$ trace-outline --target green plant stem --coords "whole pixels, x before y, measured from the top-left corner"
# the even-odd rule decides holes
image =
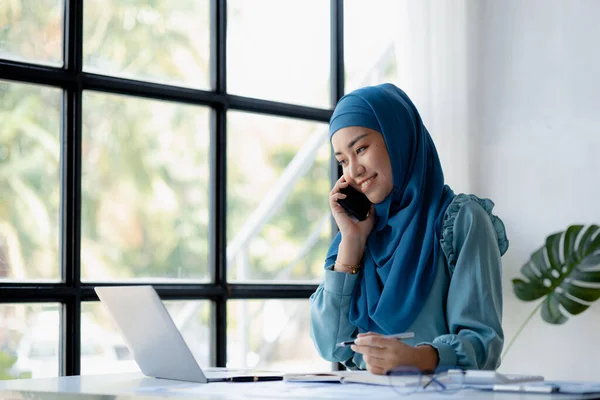
[[[531,319],[537,312],[540,308],[544,302],[543,299],[535,308],[525,320],[511,340],[501,356],[501,360],[504,360],[507,354],[517,338],[520,335],[524,328]]]

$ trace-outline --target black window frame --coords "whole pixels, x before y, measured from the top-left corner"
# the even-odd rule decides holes
[[[226,327],[228,299],[307,299],[316,289],[316,284],[276,284],[230,283],[227,279],[226,250],[226,114],[228,110],[242,111],[321,122],[328,122],[335,105],[344,93],[344,55],[343,0],[330,0],[330,105],[330,109],[321,109],[234,95],[227,93],[226,47],[227,1],[223,0],[210,0],[211,36],[211,90],[199,90],[101,75],[84,72],[82,67],[83,31],[83,0],[65,0],[64,67],[53,67],[0,59],[0,79],[20,83],[30,83],[58,88],[63,91],[62,139],[61,160],[60,267],[63,281],[58,283],[14,282],[0,282],[0,303],[60,303],[62,308],[60,361],[60,375],[80,375],[81,337],[80,327],[82,302],[98,300],[93,288],[97,286],[110,286],[116,283],[98,282],[81,282],[80,258],[81,222],[81,173],[82,91],[87,90],[206,106],[212,108],[210,130],[210,209],[211,221],[209,243],[211,282],[206,284],[188,283],[152,284],[162,300],[208,300],[212,302],[210,350],[213,366],[225,367],[227,359],[227,344]],[[330,169],[332,182],[341,174],[333,156]],[[149,284],[141,281],[127,285]],[[332,235],[337,231],[332,223]]]

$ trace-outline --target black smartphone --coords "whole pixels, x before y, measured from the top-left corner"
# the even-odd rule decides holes
[[[340,192],[346,195],[347,197],[343,199],[339,199],[338,202],[346,211],[350,215],[361,221],[366,219],[370,210],[371,204],[366,195],[360,192],[351,186],[347,186],[346,188],[341,188]]]

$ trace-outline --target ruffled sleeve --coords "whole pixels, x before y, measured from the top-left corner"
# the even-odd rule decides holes
[[[507,250],[508,242],[503,222],[491,212],[494,205],[490,200],[482,199],[472,195],[458,195],[449,206],[443,220],[444,234],[441,241],[451,274],[445,306],[445,313],[448,332],[433,339],[429,344],[438,350],[439,367],[470,369],[494,369],[498,367],[504,340],[502,325],[502,291],[501,254]]]
[[[455,249],[456,245],[454,238],[454,229],[456,218],[461,208],[466,204],[470,202],[475,202],[483,208],[489,216],[495,231],[498,246],[501,255],[504,255],[510,245],[506,233],[505,226],[502,220],[491,212],[495,205],[492,200],[485,198],[480,198],[472,194],[458,194],[453,200],[447,209],[442,222],[440,245],[447,260],[451,274],[456,266],[457,256]]]

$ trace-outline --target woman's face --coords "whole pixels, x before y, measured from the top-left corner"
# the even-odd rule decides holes
[[[392,169],[388,152],[382,134],[374,130],[362,127],[353,126],[340,129],[332,136],[332,145],[336,158],[342,167],[345,180],[352,186],[365,194],[370,201],[376,204],[381,202],[393,191],[393,182]]]

